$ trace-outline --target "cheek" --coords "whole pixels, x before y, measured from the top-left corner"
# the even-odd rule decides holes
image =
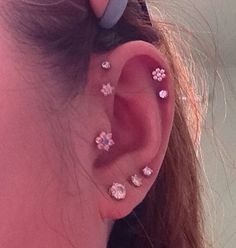
[[[0,162],[0,191],[5,188],[4,184],[9,180],[15,179],[11,186],[12,187],[31,187],[30,184],[40,185],[39,181],[42,180],[43,175],[47,176],[52,164],[59,163],[56,159],[56,150],[53,145],[53,140],[48,119],[45,115],[46,113],[38,106],[37,93],[35,90],[28,90],[17,89],[15,90],[0,90]],[[23,185],[28,180],[29,185]]]

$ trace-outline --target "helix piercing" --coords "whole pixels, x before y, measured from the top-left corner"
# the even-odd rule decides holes
[[[164,90],[161,90],[159,93],[159,97],[163,99],[167,98],[168,96],[168,91]]]
[[[112,133],[107,133],[103,131],[104,132],[101,132],[99,136],[95,139],[95,142],[97,143],[97,147],[100,151],[101,150],[109,151],[111,146],[115,144],[112,138]]]
[[[156,68],[152,73],[153,80],[157,81],[162,82],[165,77],[166,79],[166,74],[164,69],[158,68]]]
[[[153,174],[153,170],[149,167],[147,166],[143,168],[142,171],[142,172],[145,177],[149,177]]]
[[[113,183],[111,187],[109,189],[109,193],[111,197],[117,200],[121,200],[125,199],[126,195],[126,189],[124,185],[119,183]]]
[[[109,82],[108,84],[105,85],[104,83],[102,88],[101,91],[104,95],[105,96],[113,95],[112,94],[114,89],[115,88],[111,86]]]
[[[109,70],[111,67],[111,63],[108,61],[104,61],[103,63],[102,61],[101,67],[105,70]]]
[[[142,177],[141,179],[138,175],[134,174],[136,175],[131,176],[131,182],[135,187],[139,187],[142,186],[143,182],[142,181]]]

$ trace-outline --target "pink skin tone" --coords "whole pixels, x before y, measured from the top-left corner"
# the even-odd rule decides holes
[[[104,13],[104,11],[109,1],[110,0],[90,0],[90,3],[95,13],[98,18],[102,17],[102,16]]]
[[[107,243],[113,222],[118,218],[122,218],[128,214],[142,201],[158,175],[167,147],[173,119],[174,107],[173,81],[171,76],[164,78],[165,86],[169,93],[168,99],[163,102],[156,96],[151,74],[152,70],[158,66],[166,69],[166,74],[170,75],[169,70],[168,66],[160,52],[150,45],[144,42],[131,42],[117,48],[106,56],[112,63],[112,70],[105,72],[101,69],[100,64],[104,59],[104,55],[94,56],[91,61],[88,80],[84,94],[79,96],[71,102],[69,106],[62,108],[63,95],[64,91],[49,71],[37,64],[39,57],[30,47],[19,47],[16,42],[4,27],[4,21],[0,20],[0,61],[4,61],[0,68],[0,181],[0,248],[69,248],[73,247],[94,248],[105,248]],[[148,163],[154,171],[153,177],[144,179],[142,187],[138,190],[127,182],[129,176],[137,173]],[[109,152],[98,150],[94,139],[103,131],[113,131],[115,144]],[[115,180],[125,184],[128,192],[126,200],[120,202],[114,201],[108,194],[108,188]],[[103,83],[108,77],[116,91],[113,95],[105,97],[100,91]],[[73,151],[73,161],[68,151]],[[53,110],[49,112],[47,106],[51,106]],[[154,86],[159,90],[160,85]]]

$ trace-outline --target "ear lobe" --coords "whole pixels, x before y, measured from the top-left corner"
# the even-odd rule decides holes
[[[146,42],[137,41],[130,42],[117,48],[111,52],[108,58],[112,65],[112,69],[104,74],[104,78],[111,82],[115,88],[114,95],[104,98],[104,110],[107,114],[107,119],[111,128],[115,144],[108,153],[100,152],[94,162],[93,173],[98,184],[104,186],[102,189],[108,197],[99,196],[99,202],[101,214],[105,218],[118,219],[126,216],[142,201],[158,175],[167,147],[172,125],[174,109],[174,97],[173,80],[169,68],[162,55],[158,52],[156,48]],[[108,191],[113,182],[121,183],[126,187],[127,195],[125,199],[121,201],[117,201],[108,196]],[[164,68],[166,75],[161,82],[153,80],[152,72],[157,68]],[[135,187],[130,180],[132,175],[137,175],[141,178],[143,183],[141,187]],[[142,175],[142,169],[147,165],[153,169],[154,173],[149,179]],[[162,90],[168,91],[168,98],[164,99],[160,98],[158,93]],[[104,127],[97,127],[101,130]]]

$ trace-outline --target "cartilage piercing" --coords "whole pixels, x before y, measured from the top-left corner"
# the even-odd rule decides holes
[[[142,171],[142,172],[145,177],[149,177],[153,174],[153,170],[149,167],[147,166],[143,168]]]
[[[134,174],[136,175],[131,176],[130,181],[131,179],[131,183],[136,187],[138,187],[142,186],[143,182],[142,181],[142,177],[141,179],[138,175]]]
[[[161,90],[159,93],[159,97],[163,99],[167,98],[168,96],[168,91],[164,90]]]
[[[107,96],[112,95],[114,88],[110,83],[106,84],[103,84],[103,86],[101,90],[101,92],[105,95],[103,96]]]
[[[165,77],[166,79],[166,74],[164,69],[158,68],[157,68],[152,72],[153,80],[157,81],[162,82]]]
[[[97,143],[97,147],[100,151],[101,150],[109,151],[111,146],[115,144],[112,138],[112,133],[107,133],[103,131],[102,131],[99,136],[95,139],[95,142]]]
[[[108,61],[104,61],[103,63],[102,61],[101,67],[105,70],[109,70],[111,67],[111,63]]]

